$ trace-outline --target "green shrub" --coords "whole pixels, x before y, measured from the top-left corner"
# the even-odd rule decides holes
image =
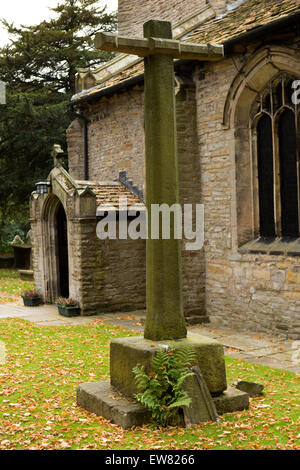
[[[190,405],[191,400],[186,391],[181,389],[186,379],[194,375],[189,369],[195,359],[195,352],[190,345],[180,349],[166,349],[160,348],[153,358],[151,372],[147,375],[143,366],[137,365],[133,370],[135,377],[137,387],[141,392],[136,395],[136,400],[151,412],[154,423],[158,426],[164,427],[170,425],[178,425],[182,422],[180,412],[181,407]]]

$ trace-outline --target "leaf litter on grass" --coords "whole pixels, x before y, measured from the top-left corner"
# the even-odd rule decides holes
[[[169,428],[156,430],[150,425],[127,431],[76,406],[76,388],[81,382],[108,380],[109,374],[109,345],[112,338],[126,336],[134,336],[138,333],[97,321],[87,325],[56,327],[38,326],[20,319],[0,320],[0,339],[7,346],[7,363],[0,368],[0,449],[103,449],[107,450],[154,449],[168,450],[201,449],[300,449],[299,432],[299,378],[294,374],[226,357],[228,384],[238,378],[263,383],[265,387],[265,397],[251,398],[251,406],[248,410],[222,416],[219,423],[206,423],[188,428]]]

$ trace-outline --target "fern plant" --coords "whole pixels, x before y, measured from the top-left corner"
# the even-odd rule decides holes
[[[160,348],[153,357],[152,364],[152,371],[147,375],[144,366],[138,365],[133,369],[137,387],[140,391],[136,396],[137,401],[150,411],[153,419],[156,425],[164,427],[170,425],[177,425],[181,423],[179,410],[181,407],[190,405],[191,399],[182,387],[186,379],[194,375],[189,369],[195,359],[195,352],[190,345],[180,349],[166,349]]]

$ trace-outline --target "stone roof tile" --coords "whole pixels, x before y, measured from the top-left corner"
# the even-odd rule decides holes
[[[96,195],[97,207],[102,206],[112,206],[119,210],[119,198],[127,198],[127,206],[144,206],[144,202],[140,198],[125,187],[122,183],[118,182],[114,182],[110,183],[109,182],[105,183],[101,183],[95,184],[91,187],[93,191]]]
[[[248,0],[247,2],[234,10],[230,11],[225,17],[217,17],[203,24],[186,38],[187,41],[200,43],[205,42],[214,42],[223,43],[228,40],[239,36],[256,28],[285,17],[300,10],[300,0]]]

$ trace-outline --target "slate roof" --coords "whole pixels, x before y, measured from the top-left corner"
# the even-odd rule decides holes
[[[240,36],[261,26],[266,25],[289,16],[300,11],[300,0],[248,0],[235,9],[229,11],[225,14],[208,21],[203,24],[191,33],[184,37],[183,41],[187,42],[202,43],[206,42],[217,43],[221,43]],[[103,90],[107,90],[115,85],[124,83],[131,78],[143,75],[144,69],[142,58],[141,61],[121,71],[105,82],[78,94],[73,97],[73,102],[85,98],[91,97],[96,93]]]

